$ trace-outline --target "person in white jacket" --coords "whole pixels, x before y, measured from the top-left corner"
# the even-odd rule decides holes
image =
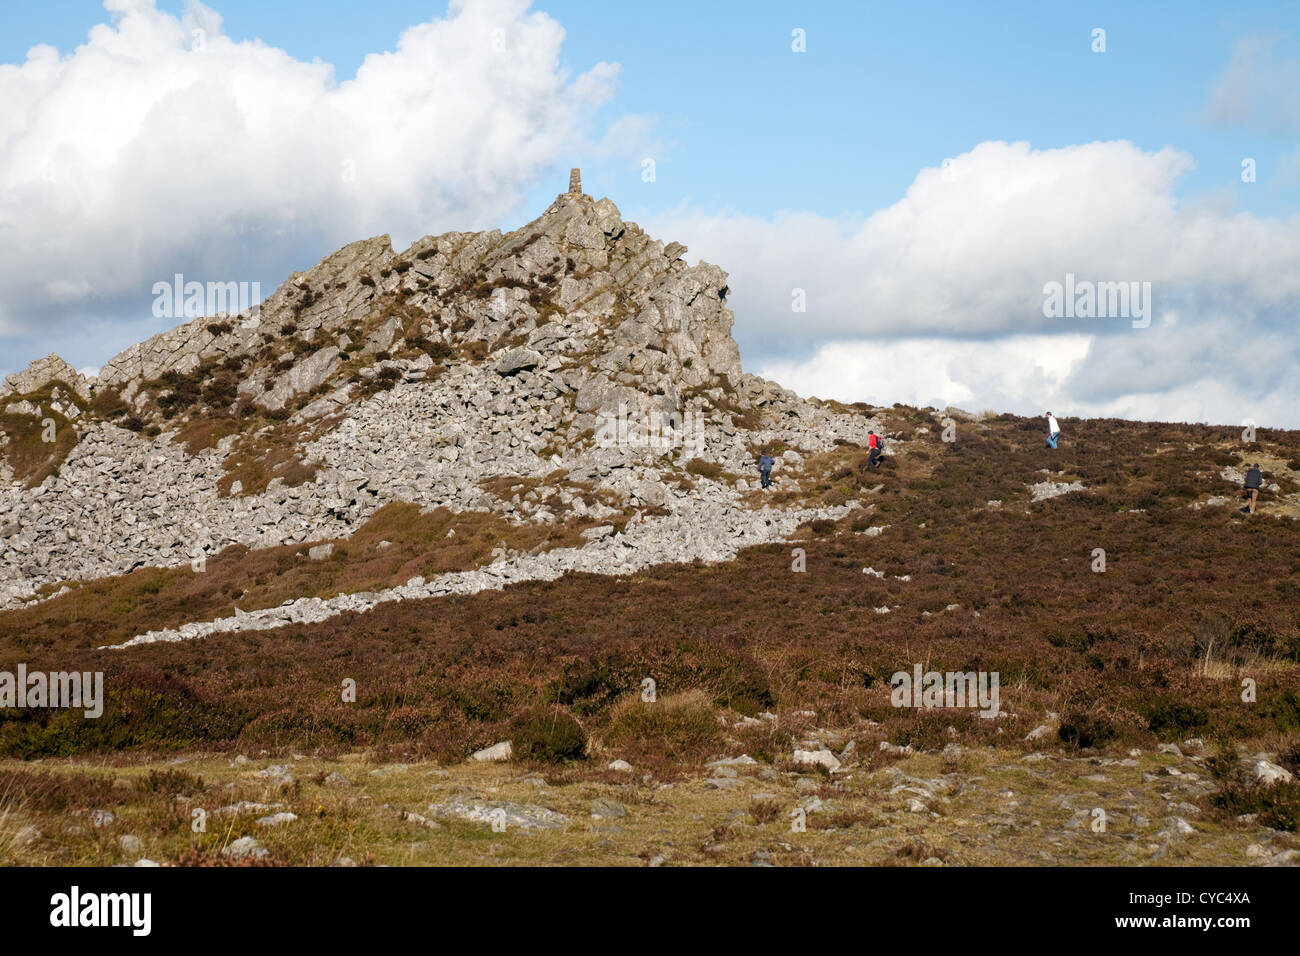
[[[1056,449],[1061,430],[1058,422],[1049,410],[1045,416],[1048,422],[1049,434],[1047,440],[1047,447]]]

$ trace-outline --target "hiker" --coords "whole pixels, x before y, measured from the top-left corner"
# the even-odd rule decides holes
[[[775,463],[775,459],[771,457],[765,448],[762,452],[758,462],[758,466],[761,477],[761,487],[765,489],[770,487],[771,482],[771,469]]]
[[[1047,440],[1047,448],[1056,449],[1061,430],[1059,424],[1056,419],[1049,410],[1045,416],[1048,422],[1049,434]]]
[[[867,446],[869,451],[868,468],[874,468],[878,466],[880,459],[883,454],[883,443],[881,437],[877,435],[874,431],[869,431],[868,443]]]
[[[1247,494],[1248,503],[1245,511],[1251,514],[1255,513],[1256,504],[1259,491],[1262,487],[1262,473],[1258,464],[1252,464],[1245,477],[1244,483]]]

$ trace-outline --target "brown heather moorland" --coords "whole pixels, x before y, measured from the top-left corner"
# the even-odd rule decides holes
[[[11,821],[39,818],[46,802],[100,806],[110,799],[83,778],[106,759],[131,779],[183,752],[220,779],[235,753],[304,754],[305,766],[396,761],[427,768],[435,788],[458,781],[503,794],[528,791],[520,775],[541,771],[569,812],[579,791],[643,802],[675,820],[718,820],[660,853],[672,862],[745,861],[764,846],[776,862],[1164,861],[1166,851],[1070,850],[1009,823],[1014,836],[985,843],[993,817],[978,817],[973,845],[942,842],[977,817],[954,804],[892,824],[898,797],[879,784],[880,774],[942,772],[993,785],[1031,751],[1043,751],[1032,816],[1078,787],[1077,776],[1141,750],[1118,792],[1168,811],[1160,781],[1197,771],[1154,749],[1162,743],[1204,740],[1198,771],[1217,785],[1198,805],[1206,840],[1201,861],[1243,863],[1248,840],[1291,840],[1300,817],[1300,784],[1262,789],[1238,777],[1236,754],[1268,751],[1295,770],[1300,750],[1300,563],[1295,524],[1300,433],[1264,431],[1248,446],[1235,428],[1067,419],[1060,450],[1044,449],[1041,421],[1008,416],[958,423],[955,442],[941,442],[939,416],[899,406],[884,412],[893,454],[882,471],[867,472],[864,451],[847,445],[818,458],[807,481],[778,483],[775,501],[858,499],[864,506],[838,523],[816,522],[788,544],[749,549],[727,564],[663,566],[626,578],[582,574],[463,597],[394,603],[314,624],[109,652],[92,649],[160,624],[215,615],[240,600],[378,585],[409,570],[477,561],[497,529],[488,529],[450,563],[433,557],[434,537],[389,538],[406,563],[362,564],[364,533],[336,545],[337,571],[298,578],[296,548],[212,558],[210,584],[185,571],[142,570],[0,618],[0,670],[104,670],[104,717],[32,709],[0,713],[1,798]],[[619,837],[607,854],[538,837],[529,847],[490,851],[484,825],[456,822],[435,831],[417,853],[346,800],[296,784],[276,799],[321,808],[317,837],[284,838],[271,857],[282,862],[323,862],[358,842],[374,848],[381,862],[638,862],[643,852]],[[970,710],[891,707],[889,675],[918,664],[927,670],[998,672],[1002,714],[987,720]],[[721,793],[699,784],[706,760],[744,752],[780,776],[765,797]],[[791,749],[810,737],[856,747],[855,785],[791,765]],[[786,820],[794,777],[813,777],[817,792],[840,809],[808,816],[809,846],[793,848]],[[1240,489],[1219,475],[1224,466],[1259,460],[1278,487],[1253,517],[1241,513]],[[527,738],[527,755],[510,768],[460,765],[475,748]],[[179,831],[157,851],[178,862],[217,861],[212,834],[191,845]],[[118,858],[93,833],[38,858],[85,862]],[[142,785],[134,799],[159,835],[186,816]],[[1027,486],[1046,480],[1082,481],[1085,490],[1031,503]],[[636,766],[632,783],[604,766],[618,757]],[[660,701],[644,704],[637,695],[646,677],[655,680]],[[806,572],[792,572],[793,548],[806,550]],[[184,781],[161,789],[186,793],[211,785]],[[877,828],[890,839],[857,856]],[[356,702],[341,699],[344,680],[356,680]],[[1023,740],[1042,723],[1053,728],[1048,739]],[[1256,700],[1243,702],[1243,679],[1255,681]],[[882,741],[916,752],[907,756],[878,749]],[[1094,571],[1095,549],[1105,549],[1105,572]],[[641,848],[655,841],[628,823]]]

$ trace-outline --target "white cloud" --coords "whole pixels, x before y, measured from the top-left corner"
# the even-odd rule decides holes
[[[805,361],[775,360],[760,364],[757,372],[803,394],[846,401],[866,401],[876,404],[901,403],[942,408],[950,404],[974,410],[1041,412],[1061,396],[1062,387],[1087,354],[1092,338],[1082,335],[1020,335],[992,341],[921,338],[876,342],[830,342]]]
[[[651,116],[640,114],[627,114],[611,123],[600,141],[593,147],[592,154],[599,159],[608,159],[614,157],[627,157],[639,160],[645,157],[663,157],[676,145],[659,139],[657,120]]]
[[[1237,41],[1230,64],[1216,81],[1211,91],[1206,110],[1208,120],[1224,126],[1251,129],[1270,135],[1300,133],[1300,61],[1274,55],[1278,37],[1248,37]]]
[[[1295,397],[1300,394],[1300,373],[1289,350],[1279,356],[1274,345],[1263,341],[1239,351],[1218,351],[1207,342],[1198,361],[1189,362],[1174,354],[1166,364],[1153,363],[1121,339],[1064,334],[1055,336],[1013,335],[988,340],[914,339],[825,343],[808,359],[760,361],[754,370],[802,394],[887,405],[895,402],[941,408],[952,405],[976,412],[987,410],[1037,416],[1050,408],[1059,415],[1236,424],[1251,420],[1270,427],[1297,427]],[[1218,367],[1225,364],[1235,369],[1231,375],[1220,375]]]
[[[453,0],[446,16],[403,31],[394,51],[367,56],[354,79],[338,82],[329,63],[300,61],[259,41],[236,42],[223,35],[218,13],[193,1],[180,19],[155,9],[154,0],[105,0],[115,22],[94,27],[85,43],[63,57],[50,46],[33,47],[22,65],[0,65],[0,246],[0,299],[7,305],[2,334],[12,335],[113,303],[144,302],[152,282],[182,270],[212,280],[279,279],[354,239],[390,231],[398,246],[428,232],[498,224],[521,201],[522,191],[542,172],[565,166],[577,143],[589,140],[592,113],[611,95],[619,67],[603,62],[572,78],[560,65],[563,28],[524,0]]]
[[[847,344],[871,339],[873,353],[889,357],[883,375],[897,397],[870,392],[873,401],[929,400],[931,391],[954,403],[1033,411],[1055,389],[1054,405],[1106,414],[1140,414],[1158,418],[1185,417],[1189,408],[1212,421],[1235,421],[1241,409],[1265,404],[1290,424],[1300,424],[1294,408],[1300,392],[1293,370],[1300,362],[1292,327],[1300,293],[1300,217],[1282,221],[1233,212],[1220,198],[1181,204],[1174,188],[1194,160],[1178,150],[1144,151],[1127,142],[1103,142],[1037,151],[1024,143],[985,142],[940,168],[923,169],[900,201],[863,219],[832,219],[794,212],[768,219],[679,208],[650,222],[654,234],[686,241],[692,252],[729,270],[742,354],[761,367],[803,380],[820,395],[819,382],[835,381],[845,399],[867,398],[867,376],[851,377],[854,360],[864,354]],[[1155,307],[1150,329],[1134,329],[1129,318],[1060,319],[1043,316],[1043,286],[1069,274],[1095,281],[1150,281]],[[777,356],[808,351],[833,342],[807,362],[780,361]],[[791,310],[794,289],[806,293],[806,313]],[[1074,364],[1066,374],[1054,357],[1067,356]]]

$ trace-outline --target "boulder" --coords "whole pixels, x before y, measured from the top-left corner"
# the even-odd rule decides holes
[[[1267,786],[1282,783],[1288,783],[1294,781],[1294,775],[1287,769],[1266,759],[1261,758],[1255,761],[1252,768],[1252,772],[1255,780],[1262,785]]]
[[[257,401],[270,412],[283,408],[289,398],[310,391],[328,379],[340,365],[339,350],[336,345],[330,345],[313,353],[283,373]]]
[[[524,347],[509,349],[496,362],[494,368],[499,375],[506,376],[515,374],[523,370],[535,368],[544,361],[543,356],[536,350]]]
[[[221,855],[238,860],[248,858],[260,859],[268,857],[269,853],[258,840],[252,837],[246,836],[235,840],[221,850]]]
[[[508,829],[513,828],[528,830],[565,830],[571,822],[570,818],[559,812],[536,805],[484,800],[480,798],[454,798],[443,804],[432,805],[428,808],[434,816],[457,818],[484,824],[501,823]]]
[[[839,759],[828,749],[823,748],[815,751],[795,749],[792,758],[794,763],[805,766],[821,766],[831,771],[838,770],[841,765]]]
[[[475,761],[506,761],[512,758],[513,750],[511,741],[503,741],[478,751],[472,755],[471,759]]]

